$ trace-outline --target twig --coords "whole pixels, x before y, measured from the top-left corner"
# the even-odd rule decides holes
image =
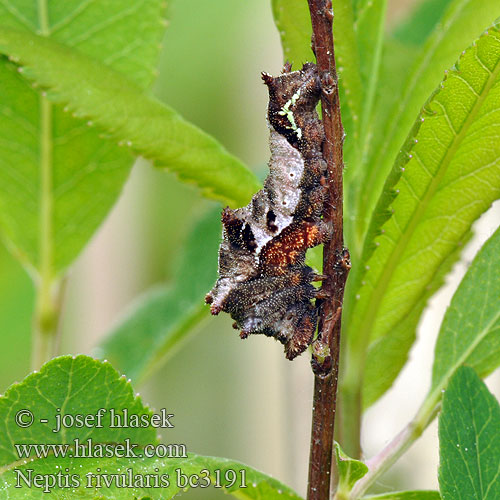
[[[344,132],[341,119],[333,40],[333,13],[331,0],[308,0],[313,30],[313,50],[316,56],[318,69],[321,76],[322,93],[321,102],[325,139],[323,155],[327,165],[328,195],[323,215],[325,222],[332,224],[333,232],[331,240],[324,245],[323,264],[323,272],[328,278],[324,281],[322,290],[330,297],[320,305],[319,335],[313,346],[312,368],[315,375],[308,489],[307,500],[328,500],[330,493],[330,488],[335,486],[336,479],[332,480],[332,466],[336,466],[332,458],[340,344],[341,315],[344,289],[350,265],[348,251],[344,248],[343,235],[343,147]]]

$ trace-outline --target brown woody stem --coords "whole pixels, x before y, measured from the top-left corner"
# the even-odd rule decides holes
[[[344,248],[343,233],[343,149],[344,131],[342,126],[333,41],[333,13],[331,0],[308,0],[313,32],[312,43],[321,80],[322,92],[321,102],[325,139],[323,155],[327,165],[328,194],[323,215],[324,221],[333,225],[332,239],[324,245],[323,262],[323,274],[327,276],[322,289],[329,298],[322,301],[320,308],[319,331],[317,340],[313,344],[312,367],[315,377],[314,390],[308,490],[307,500],[327,500],[336,484],[335,463],[332,457],[340,344],[341,318],[344,289],[350,265],[348,251]]]

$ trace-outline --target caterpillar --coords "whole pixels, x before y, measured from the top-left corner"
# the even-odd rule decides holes
[[[326,167],[322,152],[325,131],[316,111],[321,92],[320,81],[316,64],[306,62],[300,71],[291,71],[291,65],[286,63],[281,75],[276,77],[262,72],[262,79],[268,88],[269,98],[267,116],[270,133],[270,149],[269,172],[262,190],[256,193],[246,207],[233,210],[226,207],[222,213],[223,236],[219,251],[218,272],[219,276],[214,287],[206,296],[205,301],[211,305],[211,313],[215,315],[227,311],[235,321],[234,327],[241,330],[240,337],[245,339],[251,334],[262,334],[275,338],[284,345],[286,357],[291,360],[306,350],[312,341],[317,324],[317,309],[312,302],[318,295],[318,291],[311,283],[320,278],[305,263],[306,250],[327,241],[331,234],[331,227],[321,219],[326,193],[325,181]]]

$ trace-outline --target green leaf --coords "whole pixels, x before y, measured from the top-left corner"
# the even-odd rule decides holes
[[[412,11],[396,28],[393,32],[393,36],[398,40],[406,44],[410,44],[415,46],[419,46],[423,45],[427,38],[435,28],[437,23],[441,19],[449,5],[454,0],[425,0],[417,4],[418,5]]]
[[[406,77],[418,52],[415,48],[389,38],[385,42],[382,54],[381,66],[377,91],[373,112],[369,122],[366,126],[369,133],[365,138],[364,145],[359,144],[360,150],[356,152],[363,157],[369,154],[371,145],[381,140],[382,134],[381,125],[389,120],[392,109],[403,89]],[[360,180],[366,173],[366,168],[362,168],[362,157],[358,161],[346,150],[346,168],[344,172],[344,203],[346,216],[344,220],[344,228],[345,236],[351,255],[353,266],[346,291],[345,303],[349,301],[349,288],[357,271],[362,249],[363,241],[356,235],[356,228],[359,224],[367,225],[372,214],[368,212],[358,212],[357,204],[362,184]],[[363,221],[358,220],[363,217]]]
[[[133,379],[141,379],[167,357],[171,355],[180,344],[188,338],[194,326],[208,315],[209,309],[204,303],[204,297],[216,281],[217,273],[217,255],[221,231],[220,210],[212,211],[196,224],[187,241],[172,287],[168,288],[158,288],[148,292],[138,299],[126,315],[114,328],[98,349],[95,354],[108,359],[121,371]],[[134,352],[134,356],[130,356],[130,352]]]
[[[368,471],[368,467],[362,462],[348,456],[341,448],[339,444],[335,441],[335,452],[337,463],[339,477],[338,492],[339,496],[345,495],[346,497],[352,489],[355,483],[365,475]]]
[[[361,184],[359,180],[363,175],[363,162],[368,153],[373,134],[372,126],[374,119],[378,120],[380,115],[375,113],[377,101],[380,101],[380,94],[385,93],[391,95],[392,80],[384,86],[380,80],[384,78],[383,67],[383,54],[386,4],[386,0],[361,0],[357,2],[354,29],[354,35],[356,46],[356,57],[348,63],[348,77],[352,75],[352,79],[359,77],[360,89],[357,84],[358,80],[352,85],[346,85],[345,94],[341,92],[341,98],[345,97],[349,104],[350,113],[343,113],[346,136],[344,154],[346,168],[344,174],[344,204],[347,212],[351,216],[346,217],[345,232],[352,256],[352,261],[356,265],[362,247],[355,238],[356,219],[362,214],[356,213],[356,203],[360,196]],[[354,64],[358,68],[359,76],[351,69]],[[354,47],[346,55],[351,60]],[[341,2],[350,5],[350,1]],[[349,22],[348,16],[343,22]],[[340,72],[340,83],[343,77]],[[339,42],[336,37],[335,44]]]
[[[348,363],[346,383],[356,387],[367,345],[391,334],[393,330],[421,301],[441,265],[463,240],[473,223],[500,194],[500,111],[497,105],[500,98],[500,33],[497,24],[488,30],[475,44],[463,53],[456,68],[449,72],[439,89],[429,100],[417,121],[387,181],[384,193],[375,212],[367,238],[361,270],[353,283],[357,298],[348,311],[349,336],[352,361]]]
[[[359,130],[360,137],[357,145],[358,151],[352,165],[351,172],[355,172],[362,163],[362,158],[366,155],[371,137],[369,127],[372,117],[376,95],[378,91],[379,78],[382,56],[382,50],[384,43],[385,24],[387,0],[366,0],[358,3],[358,10],[355,23],[355,31],[360,61],[359,64],[364,93],[359,95],[363,98],[361,112],[358,116],[360,121]]]
[[[2,98],[0,104],[0,227],[14,249],[14,253],[35,276],[43,266],[46,274],[55,274],[72,262],[106,215],[118,196],[133,161],[129,152],[110,141],[103,140],[96,129],[89,128],[86,122],[64,113],[61,107],[53,105],[23,80],[16,66],[2,57],[0,64],[0,85]],[[128,75],[141,90],[151,83],[164,27],[160,22],[164,14],[163,0],[109,0],[105,4],[76,0],[64,2],[39,2],[39,8],[28,2],[1,2],[0,7],[0,22],[4,29],[24,30],[26,48],[37,39],[33,33],[47,36],[113,68],[121,76]],[[52,63],[60,65],[64,62],[52,59]],[[75,85],[84,89],[83,81]]]
[[[368,95],[373,94],[369,99],[373,98],[377,85],[378,73],[382,48],[384,40],[384,34],[387,0],[365,0],[360,3],[355,22],[355,30],[358,43],[360,59],[360,65],[363,82],[373,88],[366,91]],[[345,5],[351,2],[344,1]],[[369,106],[365,106],[365,111],[368,107]]]
[[[16,59],[23,69],[23,74],[50,90],[49,95],[51,99],[66,103],[80,116],[91,120],[109,133],[125,147],[179,174],[180,179],[197,184],[207,196],[219,199],[233,206],[247,203],[253,193],[261,187],[257,179],[241,162],[231,155],[213,138],[182,118],[171,109],[154,98],[145,94],[135,84],[105,65],[63,45],[30,34],[4,28],[0,30],[0,49]]]
[[[416,303],[410,313],[397,324],[390,335],[379,338],[370,345],[367,354],[365,373],[365,383],[363,389],[363,404],[365,408],[372,404],[389,389],[408,359],[408,353],[416,338],[416,331],[421,315],[425,308],[428,301],[444,283],[446,277],[454,265],[460,258],[462,249],[472,236],[471,231],[460,243],[459,247],[452,253],[445,260],[439,267],[432,281],[427,287],[422,299]]]
[[[363,78],[362,60],[360,56],[360,48],[356,20],[350,0],[333,0],[334,18],[333,28],[334,34],[335,56],[340,89],[341,107],[343,124],[346,135],[345,147],[346,151],[346,161],[350,160],[351,151],[356,147],[356,142],[359,138],[360,132],[361,120],[365,111],[363,107],[365,98],[365,87],[366,83]],[[376,0],[377,5],[380,0]]]
[[[124,409],[128,410],[127,422],[131,424],[135,415],[150,421],[153,414],[133,393],[131,385],[108,364],[83,356],[74,357],[64,356],[53,360],[42,367],[41,371],[28,376],[22,383],[11,386],[0,400],[0,489],[7,498],[40,499],[45,492],[51,492],[51,498],[62,500],[79,497],[83,499],[110,498],[121,500],[136,498],[157,500],[171,498],[190,484],[183,484],[193,474],[211,479],[212,486],[219,477],[219,484],[236,497],[247,499],[300,499],[294,492],[276,480],[233,460],[187,454],[185,449],[176,444],[162,445],[158,443],[155,427],[151,426],[138,428],[124,425]],[[32,449],[30,462],[20,458],[16,445],[60,444],[60,456],[51,451],[45,458],[38,458]],[[57,424],[56,415],[65,415],[64,420],[79,415],[86,419],[86,426],[76,425],[52,433]],[[32,426],[22,428],[16,424],[15,418],[20,410],[32,412],[34,419]],[[106,445],[107,455],[103,458],[96,457],[100,445]],[[175,415],[164,420],[160,419],[155,422],[175,425]],[[168,458],[148,457],[157,450]],[[128,454],[119,448],[129,440]],[[87,457],[77,457],[77,438],[81,455],[85,451]],[[118,475],[108,488],[105,483],[106,479],[113,481],[112,474]],[[93,454],[89,456],[88,439],[91,439]],[[27,423],[29,415],[25,414],[20,420]],[[65,486],[64,477],[73,477]],[[117,486],[116,480],[130,487]],[[58,483],[57,477],[58,471],[63,479]],[[129,477],[133,477],[135,482],[127,483]],[[97,484],[96,476],[100,477],[101,485]],[[47,418],[47,423],[39,422]],[[206,484],[207,478],[200,482]],[[22,488],[16,488],[18,482]]]
[[[83,439],[91,438],[96,443],[120,442],[129,437],[131,442],[145,444],[157,441],[155,428],[111,428],[109,411],[101,421],[102,427],[78,427],[74,425],[57,431],[57,415],[96,414],[100,408],[115,409],[118,413],[124,408],[128,409],[130,414],[150,415],[151,411],[142,404],[141,399],[133,394],[132,386],[112,368],[109,363],[101,362],[85,356],[64,356],[55,359],[44,365],[41,370],[26,377],[22,383],[12,385],[0,399],[0,463],[1,473],[15,466],[20,458],[15,445],[32,443],[55,444],[73,443],[76,438]],[[16,415],[21,411],[32,413],[33,422],[31,426],[24,428],[16,424]],[[29,422],[30,414],[19,417],[24,422]],[[47,423],[41,422],[45,418]]]
[[[299,0],[271,0],[272,10],[275,23],[280,35],[283,51],[285,61],[289,61],[296,70],[304,63],[312,60],[314,56],[311,49],[311,39],[312,29],[308,6],[307,2]]]
[[[438,394],[445,388],[450,378],[460,365],[465,364],[474,368],[481,377],[485,377],[500,365],[500,311],[499,307],[500,289],[500,228],[494,235],[486,242],[474,260],[455,293],[443,320],[436,346],[431,388],[431,392]]]
[[[363,500],[441,500],[441,496],[439,492],[435,491],[415,490],[417,491],[406,491],[394,492],[377,495],[363,497]]]
[[[356,212],[357,218],[355,241],[360,242],[365,238],[367,218],[372,212],[382,191],[385,181],[406,137],[411,131],[412,125],[426,99],[442,78],[443,72],[454,63],[459,53],[473,40],[479,35],[482,30],[500,16],[500,6],[496,0],[454,0],[449,7],[433,33],[426,42],[408,75],[407,81],[402,93],[396,101],[387,121],[383,123],[377,121],[371,131],[375,135],[371,152],[365,156],[362,170],[363,178],[358,181],[360,185]]]
[[[439,421],[440,460],[439,477],[440,490],[443,500],[495,500],[500,498],[500,405],[471,367],[461,367],[451,379],[443,398],[443,406]]]
[[[208,315],[202,301],[202,296],[194,303],[180,296],[176,288],[155,287],[141,295],[132,303],[118,323],[113,327],[108,335],[92,354],[102,359],[110,359],[112,363],[135,382],[139,382],[156,368],[156,361],[152,367],[153,360],[160,356],[164,358],[171,356],[183,341],[187,340],[192,328]],[[129,355],[133,350],[134,356]]]

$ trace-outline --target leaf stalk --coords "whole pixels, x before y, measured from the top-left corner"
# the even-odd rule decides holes
[[[40,218],[39,235],[40,247],[39,274],[36,279],[36,303],[33,323],[32,369],[39,369],[41,365],[55,355],[55,350],[57,342],[57,329],[60,313],[60,301],[61,289],[59,280],[55,277],[53,261],[54,257],[53,226],[53,150],[52,138],[53,106],[44,96],[40,96],[40,125],[41,129],[40,142]]]
[[[368,473],[360,480],[356,484],[351,493],[349,500],[359,500],[370,486],[396,462],[422,434],[438,413],[440,407],[439,403],[433,398],[427,397],[417,414],[389,443],[386,447],[376,455],[366,462],[369,469]]]

